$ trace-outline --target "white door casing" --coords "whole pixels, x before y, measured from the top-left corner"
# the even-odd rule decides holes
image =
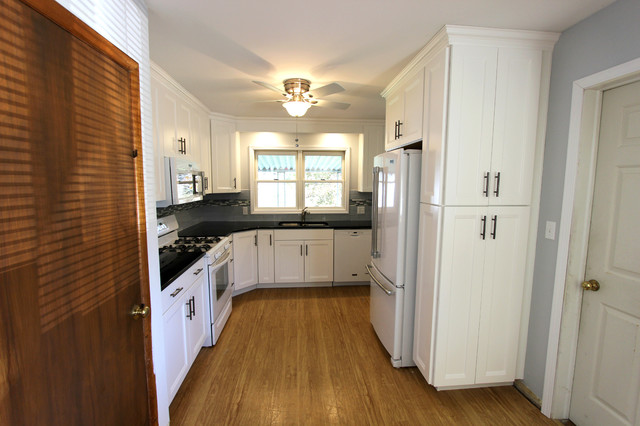
[[[585,280],[595,279],[601,283],[599,292],[584,292],[570,416],[576,424],[639,425],[640,418],[640,299],[632,296],[640,294],[640,263],[637,258],[640,251],[640,198],[637,193],[640,186],[640,82],[606,91],[603,98],[597,168]]]

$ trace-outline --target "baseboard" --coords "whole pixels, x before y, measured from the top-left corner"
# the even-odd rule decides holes
[[[541,399],[527,387],[524,383],[522,379],[516,379],[514,382],[514,387],[526,398],[534,405],[539,409],[541,409]]]

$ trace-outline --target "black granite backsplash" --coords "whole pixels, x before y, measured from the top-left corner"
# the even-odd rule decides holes
[[[205,196],[204,200],[180,205],[174,205],[157,209],[157,217],[161,218],[170,215],[175,215],[181,230],[205,221],[275,221],[298,220],[299,214],[250,214],[250,195],[248,190],[239,193],[227,194],[210,194]],[[308,214],[307,221],[352,221],[359,222],[371,220],[371,193],[363,193],[355,191],[350,191],[349,208],[349,214]],[[357,206],[365,206],[365,214],[357,214]],[[243,208],[247,208],[249,214],[243,214]]]

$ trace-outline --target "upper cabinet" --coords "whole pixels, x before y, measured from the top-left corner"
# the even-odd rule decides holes
[[[211,164],[210,155],[210,136],[208,112],[205,107],[189,94],[163,71],[156,66],[152,65],[151,81],[153,124],[153,133],[155,160],[156,201],[170,200],[170,194],[167,194],[165,157],[184,157],[196,163],[199,169],[205,172],[205,187],[210,187]]]
[[[424,97],[424,71],[420,69],[409,77],[405,77],[399,85],[383,93],[386,99],[386,118],[385,125],[386,129],[385,148],[387,151],[393,149],[422,140],[423,101]]]
[[[365,125],[363,133],[360,136],[358,148],[358,185],[357,190],[360,192],[372,192],[373,172],[373,158],[377,155],[385,151],[385,128],[381,125]]]
[[[427,47],[422,64],[425,73],[423,163],[421,195],[421,202],[454,206],[523,205],[531,204],[534,167],[538,142],[544,138],[544,125],[540,111],[547,108],[540,101],[541,86],[548,78],[552,49],[558,34],[446,26]]]
[[[211,120],[211,166],[213,172],[212,193],[236,193],[241,191],[240,172],[240,161],[239,142],[234,121],[215,118]]]

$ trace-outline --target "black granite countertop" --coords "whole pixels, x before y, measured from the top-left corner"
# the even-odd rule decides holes
[[[325,227],[302,228],[288,227],[279,225],[280,220],[276,221],[204,221],[183,230],[179,231],[179,236],[222,236],[237,232],[259,229],[371,229],[371,221],[326,221],[329,225]]]

